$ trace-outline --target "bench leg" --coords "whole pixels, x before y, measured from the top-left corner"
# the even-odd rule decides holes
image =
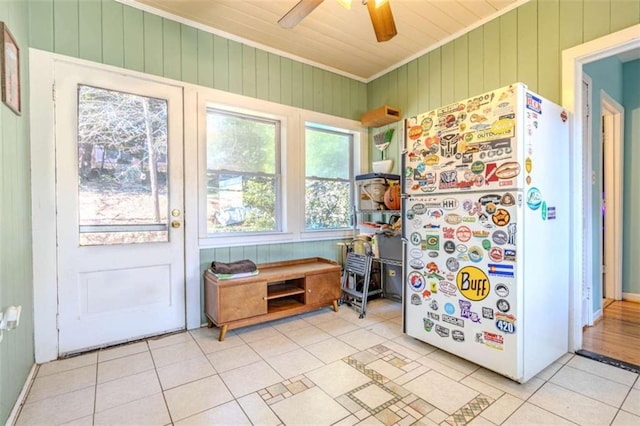
[[[213,326],[213,322],[211,320],[207,319],[207,328],[212,328]]]
[[[335,300],[333,302],[333,308],[334,312],[338,312],[338,302],[339,301]]]
[[[226,335],[228,329],[228,325],[223,325],[220,330],[219,339],[217,339],[221,342],[223,341]]]

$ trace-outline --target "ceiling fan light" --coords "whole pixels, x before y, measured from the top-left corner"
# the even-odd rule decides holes
[[[382,42],[387,41],[397,35],[397,31],[392,13],[390,4],[388,0],[371,0],[367,2],[367,6],[371,21],[373,26],[377,41]]]

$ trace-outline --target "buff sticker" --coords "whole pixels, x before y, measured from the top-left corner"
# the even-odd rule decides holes
[[[490,292],[490,283],[486,274],[479,268],[472,266],[466,266],[459,271],[456,278],[456,283],[460,292],[466,299],[474,301],[480,301],[486,298]]]

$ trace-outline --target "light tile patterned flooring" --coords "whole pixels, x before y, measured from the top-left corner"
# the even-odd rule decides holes
[[[260,325],[230,331],[224,342],[217,342],[218,329],[203,328],[98,351],[41,365],[17,421],[18,425],[60,424],[77,425],[250,425],[393,425],[534,425],[640,425],[640,381],[637,374],[570,354],[565,355],[524,386],[404,335],[401,330],[401,304],[383,299],[369,301],[367,318],[359,319],[356,312],[345,306],[336,313],[326,309]]]

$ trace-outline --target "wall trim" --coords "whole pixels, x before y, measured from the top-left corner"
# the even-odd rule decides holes
[[[11,426],[15,424],[22,407],[26,401],[26,398],[39,368],[38,364],[33,364],[15,404],[4,426]]]
[[[605,239],[604,243],[606,248],[603,258],[606,270],[605,281],[605,290],[606,294],[601,296],[618,300],[622,299],[622,260],[623,248],[622,237],[623,233],[624,191],[624,107],[620,104],[605,91],[601,89],[600,98],[602,123],[609,131],[605,134],[604,129],[600,129],[602,137],[609,137],[604,142],[604,148],[603,153],[605,164],[604,174],[605,178],[605,203],[607,207],[605,216],[604,228],[610,231],[605,233]],[[602,223],[602,215],[599,219]]]
[[[622,300],[627,301],[640,303],[640,293],[631,293],[623,292],[622,295]]]

